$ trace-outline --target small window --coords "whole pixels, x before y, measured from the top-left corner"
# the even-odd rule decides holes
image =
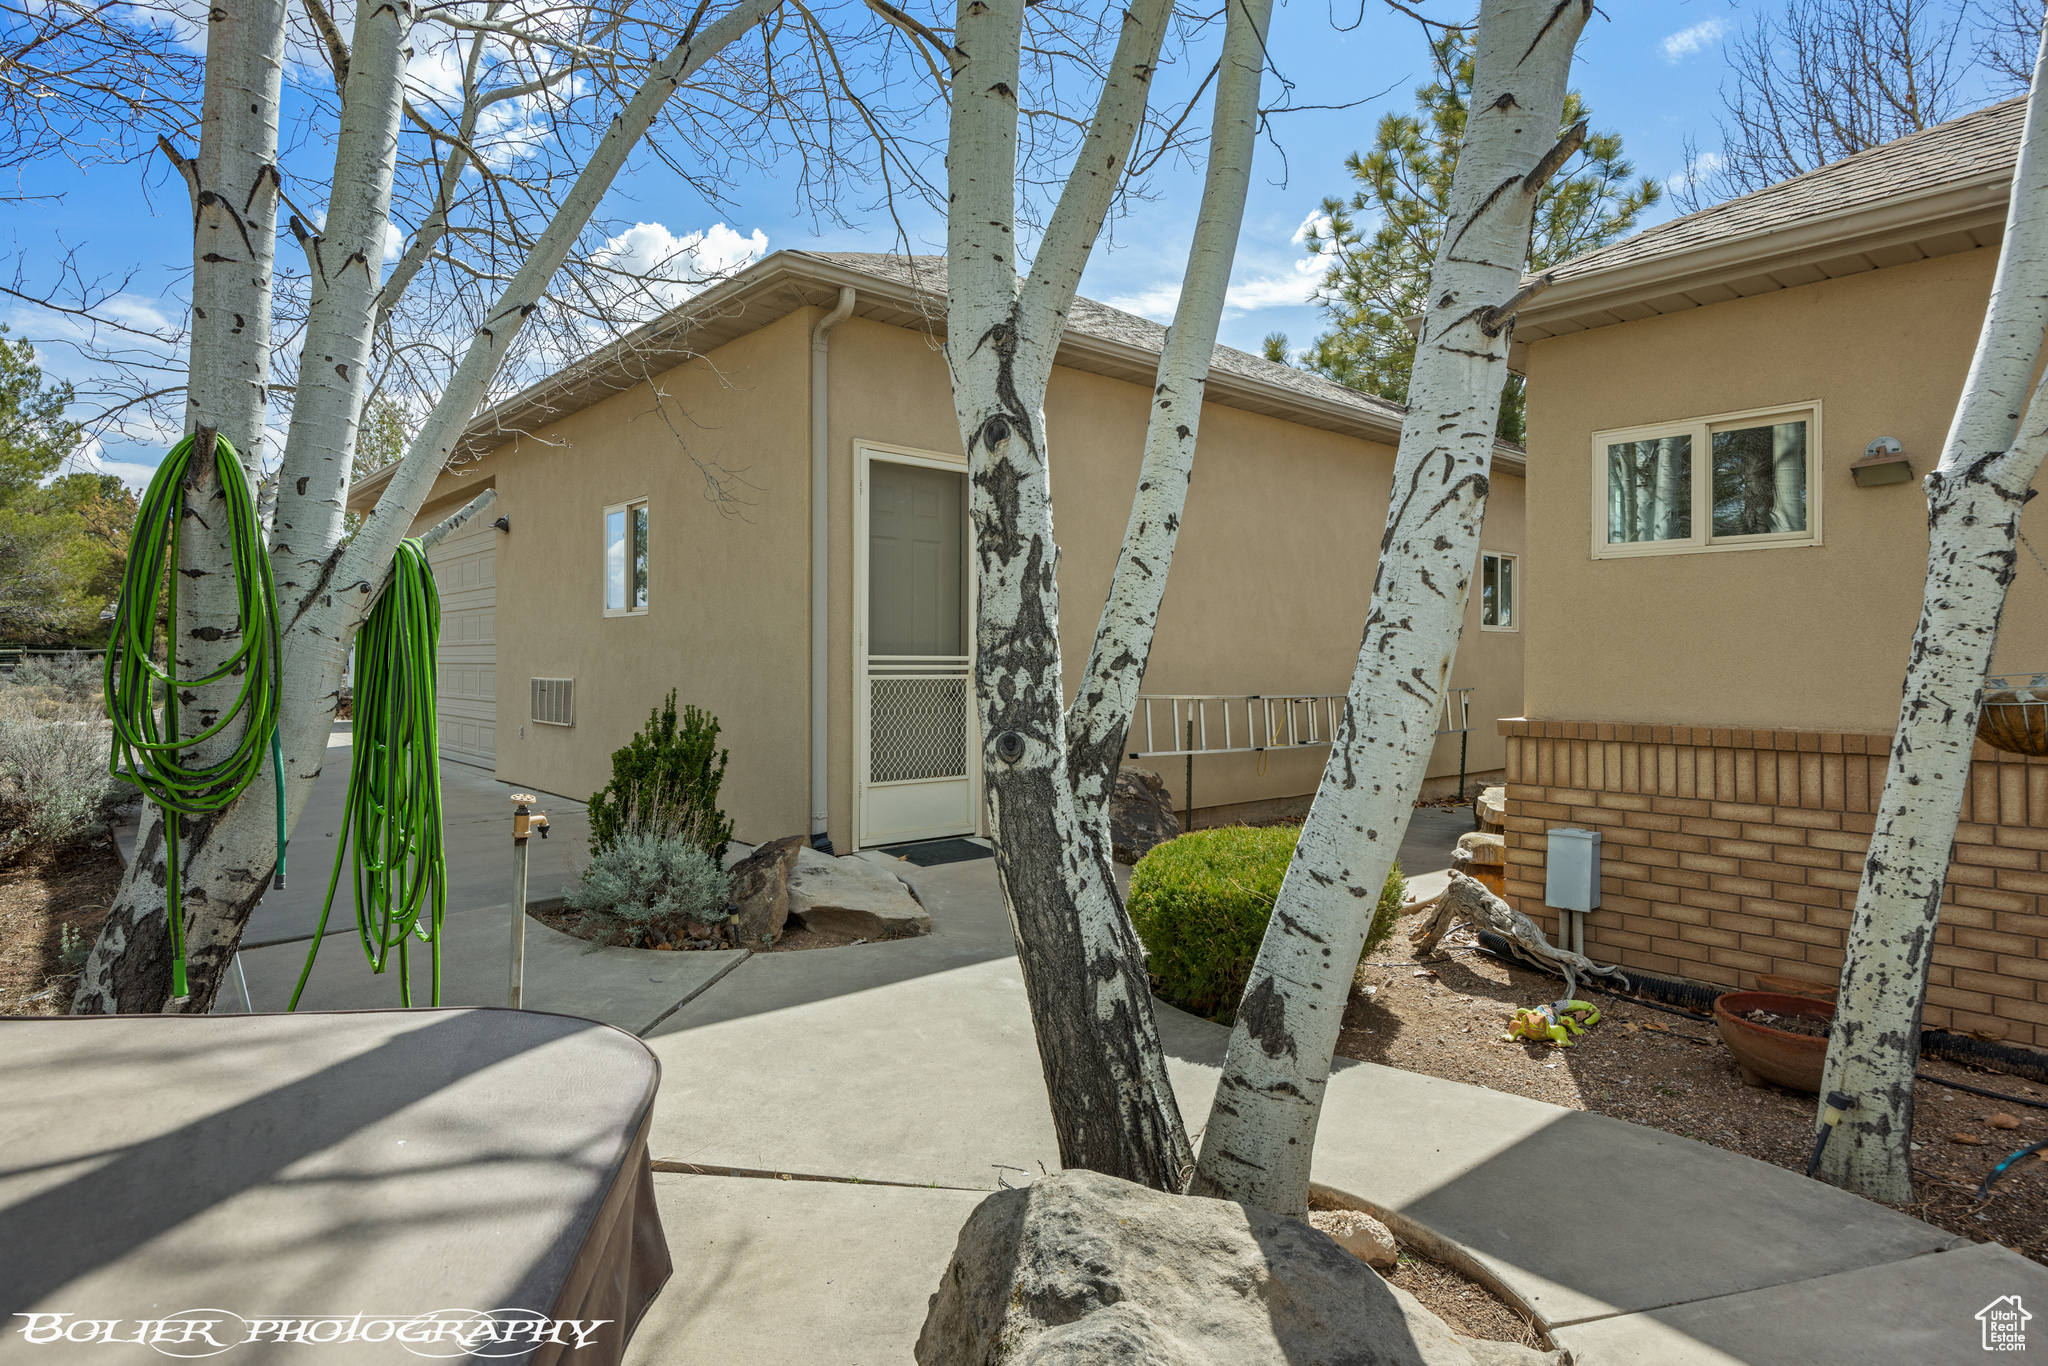
[[[1481,559],[1480,592],[1480,625],[1483,630],[1512,631],[1518,629],[1516,600],[1518,556],[1499,552],[1483,552]]]
[[[646,503],[642,501],[611,507],[604,512],[605,583],[604,610],[606,616],[640,614],[647,610],[647,568],[648,516]]]
[[[1819,544],[1819,404],[1788,410],[1740,414],[1594,434],[1594,557]]]

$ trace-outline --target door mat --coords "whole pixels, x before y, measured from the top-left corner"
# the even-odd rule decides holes
[[[991,849],[964,839],[953,838],[910,843],[881,847],[880,852],[906,860],[920,867],[925,867],[994,857]]]

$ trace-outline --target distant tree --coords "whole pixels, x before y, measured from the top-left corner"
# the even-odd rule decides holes
[[[26,340],[8,340],[8,328],[0,323],[0,505],[54,475],[80,446],[80,428],[64,416],[74,396],[70,384],[46,381],[32,344]]]
[[[0,638],[27,643],[53,645],[99,645],[106,633],[99,615],[117,596],[137,507],[136,499],[115,475],[76,473],[18,491],[0,504]]]
[[[1345,166],[1359,187],[1348,200],[1325,199],[1323,221],[1311,227],[1310,241],[1330,261],[1318,299],[1332,326],[1312,343],[1303,363],[1307,368],[1368,393],[1405,403],[1416,346],[1409,322],[1424,313],[1429,272],[1448,213],[1449,196],[1469,110],[1473,65],[1469,34],[1453,29],[1431,43],[1438,77],[1416,91],[1417,112],[1382,117],[1372,151],[1348,156]],[[1636,179],[1618,133],[1592,133],[1538,197],[1527,265],[1535,272],[1626,235],[1663,195],[1657,181]],[[1498,433],[1518,442],[1525,436],[1522,377],[1511,375],[1503,392]],[[1561,126],[1568,130],[1588,120],[1592,113],[1578,91],[1567,94]]]
[[[351,484],[358,482],[367,475],[402,458],[413,439],[411,418],[402,404],[386,396],[378,396],[367,404],[356,435],[351,471]],[[361,526],[362,514],[350,510],[344,514],[344,531],[351,539]]]
[[[1275,331],[1267,335],[1262,342],[1261,353],[1266,360],[1284,364],[1291,363],[1291,346],[1288,336],[1283,332]]]
[[[2024,93],[2030,89],[2042,22],[2042,7],[2037,0],[1972,0],[1971,13],[1976,35],[1975,56],[1981,73],[1993,92],[2008,94]]]
[[[57,474],[81,446],[81,429],[64,415],[74,395],[70,385],[46,379],[29,341],[9,341],[0,325],[0,638],[40,644],[95,644],[102,633],[97,616],[116,593],[136,503],[115,476],[87,473]]]
[[[1751,192],[1944,121],[1962,111],[1959,89],[1970,68],[1969,54],[1956,51],[1964,16],[1953,0],[1787,0],[1781,12],[1760,14],[1724,50],[1733,80],[1721,88],[1720,151],[1704,152],[1688,140],[1685,173],[1674,185],[1673,198],[1688,213]],[[2042,7],[2015,0],[1986,0],[1979,57],[1997,84],[2025,90],[2031,78]]]

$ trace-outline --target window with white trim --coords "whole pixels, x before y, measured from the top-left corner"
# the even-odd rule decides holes
[[[647,570],[648,514],[646,500],[607,507],[604,513],[604,615],[609,616],[644,614],[647,609]]]
[[[1482,630],[1513,631],[1518,629],[1517,607],[1518,555],[1485,550],[1481,557],[1480,580],[1480,625]]]
[[[1597,558],[1819,544],[1820,540],[1820,405],[1816,403],[1593,434],[1593,554]]]

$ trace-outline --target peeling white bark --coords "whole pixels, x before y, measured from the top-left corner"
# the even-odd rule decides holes
[[[1854,1101],[1823,1151],[1821,1178],[1874,1199],[1902,1205],[1912,1199],[1910,1152],[1920,1022],[1946,871],[1967,786],[1985,675],[1991,667],[2002,610],[2015,568],[2020,515],[2048,447],[2048,402],[2040,391],[2025,399],[2048,317],[2048,37],[2037,63],[2000,257],[1980,341],[1937,468],[1925,480],[1929,509],[1929,554],[1923,605],[1905,677],[1901,712],[1848,939],[1821,1095],[1841,1091]]]
[[[201,140],[197,156],[188,160],[164,143],[192,196],[194,235],[186,432],[213,427],[238,450],[246,469],[260,469],[264,459],[279,172],[276,163],[285,15],[282,0],[221,0],[209,10]],[[81,974],[73,1010],[160,1009],[170,998],[170,947],[164,888],[167,878],[160,817],[144,822],[144,845],[123,881],[103,931]],[[193,461],[177,561],[179,612],[167,640],[180,677],[200,676],[217,670],[238,646],[241,634],[218,473],[212,459]],[[260,780],[228,813],[181,822],[189,959],[195,974],[191,1010],[212,993],[196,986],[207,937],[195,927],[217,916],[247,918],[275,858],[266,855],[257,874],[237,859],[233,881],[193,874],[216,825],[239,815],[274,823],[274,799]],[[181,689],[180,731],[187,738],[214,724],[234,703],[242,681],[232,676],[216,684]],[[188,764],[216,761],[236,746],[240,729],[232,724],[219,736],[187,752]]]
[[[1537,192],[1584,131],[1557,138],[1573,47],[1591,9],[1589,0],[1483,0],[1476,34],[1474,94],[1415,360],[1370,613],[1343,720],[1241,1003],[1205,1135],[1193,1190],[1293,1215],[1306,1209],[1311,1152],[1339,1025],[1371,915],[1412,813],[1459,635],[1485,507],[1500,392],[1506,376],[1507,327],[1487,328],[1494,309],[1517,295]]]
[[[1169,0],[1140,0],[1129,9],[1094,118],[1025,282],[1017,281],[1014,218],[1022,0],[963,0],[958,9],[949,149],[947,354],[962,442],[970,463],[970,505],[979,568],[975,690],[982,724],[984,785],[1001,881],[1018,947],[1063,1165],[1098,1170],[1159,1189],[1179,1189],[1193,1157],[1166,1073],[1141,955],[1113,886],[1105,841],[1090,839],[1068,769],[1057,637],[1056,557],[1042,403],[1065,317],[1129,154],[1171,10]]]
[[[309,323],[304,424],[295,410],[274,537],[283,633],[279,737],[286,756],[287,825],[302,810],[322,762],[349,643],[387,577],[395,551],[522,326],[624,164],[670,96],[716,54],[778,8],[782,0],[745,0],[701,31],[685,35],[623,107],[476,337],[370,518],[341,554],[335,555],[371,332],[376,319],[406,21],[386,8],[359,15],[326,241],[315,248],[315,312]],[[194,420],[215,421],[251,463],[260,455],[276,204],[274,161],[283,30],[281,3],[241,12],[228,3],[215,6],[209,31],[208,128],[200,159],[181,165],[199,206],[192,383]],[[267,771],[231,807],[211,818],[188,821],[184,869],[190,997],[178,1010],[208,1011],[248,919],[275,869],[275,786]],[[90,1013],[164,1010],[170,985],[160,821],[148,819],[138,855],[81,980],[73,1010]],[[226,547],[191,539],[194,569],[221,581]],[[262,247],[234,258],[220,245],[254,214],[267,215],[247,240]],[[215,604],[212,619],[180,614],[179,638],[219,620],[224,583],[193,608]],[[253,186],[245,202],[210,189],[223,181]],[[234,628],[230,597],[223,631]]]

